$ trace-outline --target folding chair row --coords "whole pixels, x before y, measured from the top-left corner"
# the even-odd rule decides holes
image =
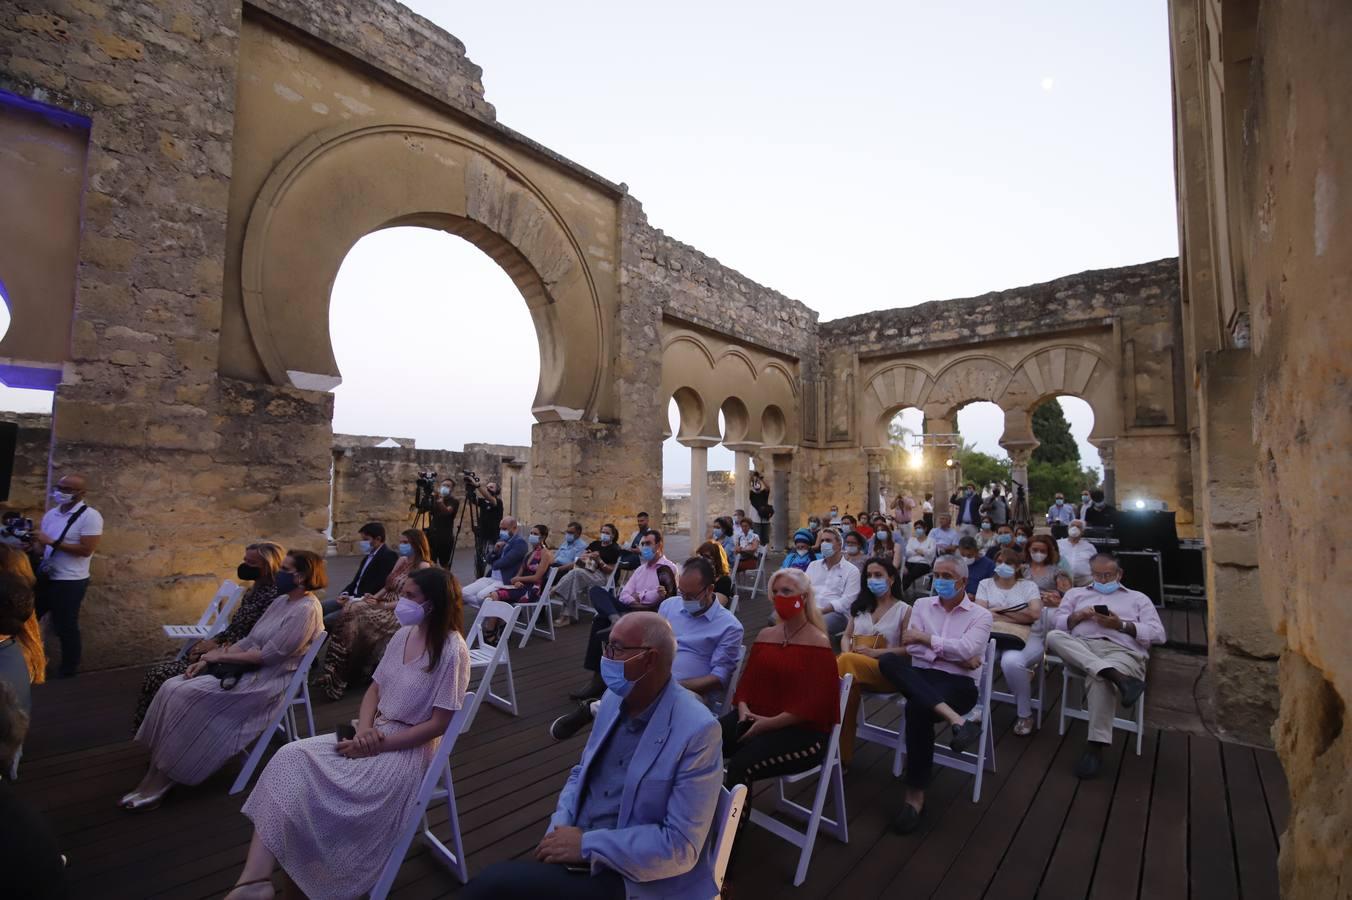
[[[287,742],[300,738],[295,711],[296,706],[304,706],[310,736],[314,736],[316,731],[308,687],[308,674],[328,637],[327,631],[321,631],[307,649],[298,667],[291,677],[286,690],[286,701],[256,740],[243,767],[229,791],[231,795],[237,794],[247,786],[274,734],[281,730]]]
[[[550,567],[546,580],[536,601],[515,604],[527,614],[519,619],[514,626],[514,632],[522,635],[518,648],[524,648],[535,633],[552,641],[556,638],[553,621],[552,607],[549,598],[558,573],[558,567]],[[544,619],[544,625],[538,624],[542,615]]]
[[[487,702],[513,715],[519,715],[509,650],[510,640],[516,632],[518,619],[523,611],[523,606],[496,600],[487,600],[482,603],[467,639],[472,669],[484,669],[473,702],[467,713],[464,725],[466,731],[471,726],[481,705]],[[498,619],[502,623],[497,644],[489,644],[483,637],[483,623],[488,619]],[[496,695],[491,686],[500,669],[505,676],[507,684],[507,696]]]
[[[199,641],[213,637],[225,628],[236,605],[244,594],[244,587],[228,579],[223,582],[207,605],[196,624],[190,625],[164,625],[163,629],[167,638],[183,641],[177,659],[184,658],[192,646]]]
[[[768,547],[762,544],[758,552],[756,568],[739,572],[735,570],[736,563],[734,563],[733,583],[735,596],[740,596],[745,586],[743,576],[754,571],[751,583],[748,599],[754,600],[756,596],[764,587],[766,561],[768,556]]]

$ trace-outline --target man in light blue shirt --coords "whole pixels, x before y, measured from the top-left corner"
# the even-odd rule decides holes
[[[582,536],[582,525],[574,520],[568,524],[564,540],[555,552],[554,567],[558,568],[558,577],[572,570],[580,554],[585,551],[587,543]]]
[[[1053,504],[1049,507],[1046,518],[1047,523],[1051,530],[1052,536],[1058,540],[1066,537],[1069,525],[1076,519],[1076,512],[1073,505],[1066,503],[1064,496],[1061,492],[1057,492],[1054,496]]]

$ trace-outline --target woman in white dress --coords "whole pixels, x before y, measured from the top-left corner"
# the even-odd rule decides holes
[[[903,591],[910,588],[912,583],[930,572],[936,556],[936,548],[932,539],[928,534],[923,521],[915,521],[911,537],[907,539],[904,546],[897,541],[893,562],[894,567],[903,573],[902,586]]]
[[[1044,648],[1043,603],[1038,585],[1023,575],[1022,555],[1015,550],[1005,549],[998,551],[994,576],[982,580],[977,590],[976,603],[989,609],[993,616],[992,635],[996,640],[1005,679],[1016,699],[1018,718],[1015,727],[1015,734],[1028,735],[1032,727],[1031,704],[1031,672],[1042,662]]]
[[[343,898],[364,896],[376,882],[391,849],[387,837],[400,833],[437,745],[455,710],[462,706],[470,674],[469,652],[460,632],[463,624],[460,586],[453,575],[434,567],[409,574],[395,610],[403,627],[392,637],[360,707],[354,738],[345,741],[326,734],[285,745],[273,757],[242,810],[256,825],[244,869],[229,899],[273,898],[272,873],[277,864],[307,897]]]
[[[910,608],[901,598],[900,577],[889,559],[873,558],[868,561],[864,571],[864,582],[859,596],[850,607],[851,616],[842,638],[842,654],[836,659],[839,676],[853,675],[854,679],[844,716],[841,721],[840,751],[843,765],[849,766],[853,752],[860,690],[892,693],[896,688],[881,674],[879,660],[888,653],[904,653],[900,638],[908,619]]]

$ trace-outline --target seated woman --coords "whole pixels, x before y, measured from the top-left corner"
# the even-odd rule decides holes
[[[232,900],[274,897],[270,874],[278,864],[305,896],[316,898],[365,896],[377,880],[390,849],[388,842],[406,825],[424,775],[455,710],[462,706],[470,676],[469,652],[462,636],[463,610],[460,586],[454,576],[437,567],[412,572],[403,584],[395,613],[402,626],[392,639],[359,708],[355,738],[336,741],[330,734],[285,744],[270,761],[242,810],[256,827],[243,870],[234,889],[226,896]]]
[[[531,550],[523,563],[520,572],[510,580],[509,586],[495,591],[494,598],[511,603],[531,603],[537,601],[544,584],[548,578],[554,555],[548,544],[549,527],[539,524],[532,528],[526,539]]]
[[[1032,641],[1031,628],[1041,619],[1042,603],[1037,585],[1022,576],[1022,556],[1016,550],[1004,549],[997,554],[994,574],[982,580],[978,586],[975,602],[991,611],[993,617],[992,637],[996,639],[997,651],[1021,654]],[[1036,642],[1040,659],[1041,640]]]
[[[905,591],[918,579],[930,573],[936,554],[936,547],[932,539],[928,534],[923,521],[916,521],[913,526],[911,538],[908,539],[903,553],[899,544],[893,560],[895,566],[903,571],[902,587]]]
[[[996,532],[992,521],[985,517],[980,524],[980,530],[977,536],[979,553],[985,554],[991,547],[997,543],[996,536]]]
[[[770,577],[769,588],[779,621],[757,634],[734,698],[734,708],[720,720],[723,727],[723,753],[727,761],[725,784],[753,786],[753,780],[805,771],[820,762],[839,714],[839,680],[831,645],[807,575],[798,569],[781,569]]]
[[[183,674],[189,666],[213,649],[230,647],[248,634],[279,593],[273,578],[283,562],[284,548],[273,542],[260,542],[246,546],[243,558],[236,571],[238,579],[252,583],[237,605],[228,626],[214,638],[199,641],[190,648],[188,655],[151,666],[144,676],[132,726],[133,735],[138,730],[155,695],[163,683],[173,677]]]
[[[715,574],[715,579],[713,587],[715,594],[722,605],[728,606],[733,592],[732,583],[726,558],[722,550],[721,545],[711,540],[701,544],[696,553],[708,561],[712,567]]]
[[[252,743],[287,701],[285,690],[307,649],[322,631],[322,606],[313,591],[327,586],[324,559],[309,550],[292,550],[287,553],[274,580],[280,597],[268,607],[251,632],[228,649],[211,649],[181,675],[167,680],[155,696],[135,740],[149,748],[151,760],[148,771],[136,788],[121,798],[120,805],[129,811],[154,809],[175,784],[197,785]],[[209,664],[220,662],[252,667],[227,691],[221,679],[206,673]]]
[[[862,572],[869,558],[866,552],[867,539],[856,529],[852,529],[843,537],[844,559]]]
[[[1060,561],[1056,541],[1047,535],[1034,535],[1027,545],[1027,564],[1021,567],[1021,583],[1030,585],[1037,591],[1041,606],[1041,614],[1033,626],[1022,650],[1009,650],[1000,656],[1001,667],[1016,702],[1017,719],[1014,728],[1015,735],[1024,736],[1031,734],[1035,720],[1032,714],[1032,673],[1043,660],[1046,633],[1050,631],[1053,617],[1065,590],[1070,590],[1069,570]],[[1063,588],[1058,585],[1058,578],[1063,579]],[[985,580],[978,589],[978,600]]]
[[[34,592],[36,580],[28,555],[16,547],[0,545],[0,573],[11,575],[27,588],[28,596],[27,612],[17,621],[12,620],[0,627],[0,647],[10,648],[4,653],[13,654],[12,664],[16,679],[20,669],[26,672],[26,685],[22,692],[26,697],[31,686],[45,683],[46,655],[40,628],[34,607]],[[16,584],[11,590],[18,596],[22,594]],[[25,701],[24,708],[26,713],[30,708]]]
[[[752,520],[748,517],[743,517],[740,522],[741,530],[737,533],[735,541],[735,554],[737,559],[735,571],[739,572],[753,570],[759,565],[759,554],[761,546],[761,542]]]
[[[730,570],[729,554],[724,545],[724,539],[726,535],[721,524],[721,520],[715,520],[714,524],[709,530],[708,542],[713,544],[718,548],[719,556],[721,559],[721,567],[725,570]]]
[[[901,643],[901,635],[909,618],[910,607],[902,600],[900,577],[889,559],[869,559],[865,569],[865,583],[850,609],[851,617],[842,638],[842,654],[836,659],[839,676],[855,675],[842,724],[840,744],[842,763],[847,768],[852,760],[861,690],[889,693],[896,689],[881,675],[879,662],[885,655],[906,652]]]
[[[387,643],[400,626],[393,612],[403,586],[410,573],[434,567],[429,543],[422,529],[409,529],[401,532],[398,547],[399,557],[380,591],[360,598],[351,598],[342,608],[331,632],[320,676],[315,679],[314,686],[332,700],[341,699],[351,682],[365,677],[379,663]]]
[[[604,587],[620,558],[618,530],[614,524],[607,523],[601,527],[599,539],[592,542],[580,556],[572,570],[556,581],[551,594],[561,602],[561,611],[554,623],[555,627],[566,627],[579,619],[579,601],[588,595],[592,587]]]
[[[805,571],[810,563],[816,558],[812,548],[816,541],[815,533],[810,527],[797,530],[793,536],[793,550],[786,554],[783,564],[784,568],[792,568]]]
[[[892,531],[885,521],[880,520],[875,524],[869,559],[885,559],[891,566],[896,552],[896,544]]]

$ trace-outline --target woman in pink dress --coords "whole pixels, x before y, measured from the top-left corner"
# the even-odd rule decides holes
[[[256,826],[244,868],[228,899],[273,898],[272,873],[277,864],[306,897],[343,898],[363,896],[374,885],[391,850],[388,839],[404,827],[428,765],[454,711],[462,705],[470,674],[469,652],[461,634],[463,621],[460,587],[453,575],[436,568],[412,572],[405,582],[395,611],[403,626],[390,641],[361,705],[354,739],[339,741],[329,734],[287,744],[276,752],[242,810]]]
[[[151,761],[148,771],[136,788],[121,799],[120,806],[133,811],[153,809],[175,784],[199,784],[254,741],[286,702],[285,689],[310,644],[323,630],[321,604],[312,592],[327,585],[324,560],[310,550],[289,551],[273,581],[280,593],[245,637],[228,648],[211,650],[179,676],[166,680],[156,694],[134,739],[150,749]],[[255,667],[239,675],[237,683],[226,689],[221,678],[206,673],[208,665],[219,662]]]

